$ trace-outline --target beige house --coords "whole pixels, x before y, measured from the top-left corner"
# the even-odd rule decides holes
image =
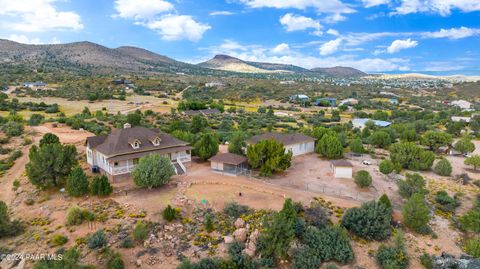
[[[342,178],[351,179],[353,176],[353,166],[349,161],[343,160],[332,160],[331,163],[332,173],[335,178]]]
[[[140,127],[131,128],[130,124],[126,123],[123,129],[116,129],[110,134],[91,137],[87,138],[86,143],[86,148],[87,162],[94,172],[99,172],[105,174],[113,180],[123,177],[128,177],[138,163],[140,158],[152,154],[158,154],[171,160],[177,174],[181,174],[186,173],[188,164],[191,162],[191,147],[185,142],[157,130]]]
[[[293,157],[300,155],[311,153],[313,153],[315,149],[315,139],[309,136],[303,134],[295,133],[284,133],[271,132],[251,137],[246,141],[247,145],[255,144],[263,140],[274,140],[284,145],[286,152],[291,151]]]

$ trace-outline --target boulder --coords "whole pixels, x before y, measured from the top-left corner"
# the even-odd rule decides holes
[[[247,238],[247,230],[245,228],[241,228],[234,231],[233,235],[236,240],[240,242],[245,242]]]
[[[234,240],[233,236],[224,236],[224,243],[226,244],[230,244],[234,242]]]
[[[245,226],[245,222],[242,218],[238,218],[235,222],[234,225],[237,229],[244,228]]]

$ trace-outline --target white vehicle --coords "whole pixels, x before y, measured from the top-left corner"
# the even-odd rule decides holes
[[[371,161],[365,160],[362,162],[364,165],[371,165],[372,164]]]

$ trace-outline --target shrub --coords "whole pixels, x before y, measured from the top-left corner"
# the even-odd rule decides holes
[[[23,133],[24,129],[24,127],[21,123],[13,121],[9,121],[1,127],[2,131],[9,137],[19,136]]]
[[[321,258],[317,255],[316,255],[315,251],[307,247],[302,247],[298,249],[293,253],[292,268],[295,269],[318,269],[321,263]]]
[[[423,195],[418,193],[414,193],[404,205],[402,209],[402,212],[404,220],[404,224],[408,227],[420,233],[424,233],[429,231],[428,227],[428,223],[430,219],[430,210],[427,205],[425,199]]]
[[[403,242],[403,233],[399,232],[396,237],[394,245],[389,246],[382,244],[378,249],[376,258],[378,263],[382,269],[406,269],[409,265],[409,258]]]
[[[468,239],[470,240],[466,241],[464,248],[466,253],[476,258],[480,258],[480,239],[476,238],[472,238],[474,239]]]
[[[353,252],[350,244],[349,239],[345,232],[341,228],[337,227],[332,227],[328,226],[322,229],[320,229],[310,226],[312,227],[308,227],[304,235],[304,241],[307,247],[314,251],[315,255],[319,256],[321,261],[336,261],[340,263],[350,263],[353,259]]]
[[[457,206],[458,207],[459,206],[459,202],[454,198],[449,196],[447,192],[442,190],[437,192],[435,197],[435,201],[439,204],[439,208],[443,211],[450,212],[454,212]]]
[[[79,197],[85,195],[88,191],[88,180],[86,175],[82,168],[78,165],[77,167],[73,169],[67,178],[66,186],[66,190],[69,195],[75,197]]]
[[[435,164],[433,169],[436,174],[443,176],[450,176],[452,172],[452,167],[450,163],[447,159],[443,158],[442,158]]]
[[[84,220],[83,217],[83,212],[81,208],[77,206],[72,206],[67,210],[66,223],[68,225],[78,225],[82,224]]]
[[[384,160],[380,162],[379,167],[380,172],[386,175],[392,173],[395,168],[395,166],[392,161],[388,160]]]
[[[326,226],[330,223],[329,215],[327,210],[324,207],[317,203],[316,203],[307,208],[304,211],[304,217],[307,223],[314,226],[318,228],[322,228]]]
[[[111,194],[113,192],[113,188],[110,183],[108,179],[105,175],[101,175],[103,176],[95,176],[90,185],[90,191],[92,195],[103,196],[107,196]]]
[[[178,214],[177,210],[172,207],[170,206],[172,205],[169,205],[164,209],[163,214],[163,218],[169,222],[170,222],[178,218]]]
[[[390,200],[387,194],[383,194],[379,199],[379,201],[378,202],[382,204],[386,207],[390,209],[392,208],[392,205]]]
[[[114,253],[107,263],[107,269],[124,269],[125,267],[124,263],[120,254],[118,253]]]
[[[205,230],[209,233],[213,231],[214,229],[214,220],[212,214],[208,213],[205,216],[204,224]]]
[[[174,168],[172,167],[170,159],[162,157],[158,154],[154,154],[144,157],[140,158],[139,164],[135,168],[132,173],[133,178],[136,185],[142,187],[147,187],[150,189],[154,187],[158,187],[163,185],[167,183],[170,178],[175,174]]]
[[[53,234],[51,241],[53,246],[59,246],[63,245],[68,242],[68,238],[65,236],[58,234],[54,235]]]
[[[99,230],[89,236],[88,241],[88,247],[91,249],[99,249],[105,246],[106,246],[107,242],[106,236],[103,230]]]
[[[133,231],[133,236],[134,240],[139,241],[137,242],[142,242],[146,240],[148,235],[149,231],[147,227],[144,223],[140,221],[139,223],[138,221]]]
[[[420,259],[420,263],[425,267],[423,268],[429,269],[433,269],[434,267],[434,260],[432,256],[427,253],[424,252],[419,258]]]
[[[478,209],[472,209],[464,215],[460,217],[459,222],[460,222],[460,226],[463,230],[468,231],[479,233],[480,233],[480,210]]]
[[[407,174],[405,180],[400,180],[397,184],[399,189],[398,191],[400,195],[404,198],[409,198],[415,193],[425,194],[427,192],[425,188],[426,183],[424,179],[420,174],[416,173],[412,174]]]
[[[244,214],[248,213],[249,209],[248,206],[238,204],[237,202],[230,202],[228,203],[227,203],[223,210],[223,212],[229,216],[234,218],[238,218]]]
[[[358,187],[363,188],[368,187],[370,186],[372,182],[372,178],[368,171],[362,170],[360,172],[359,170],[355,176],[355,182]]]
[[[373,201],[362,204],[361,208],[351,208],[346,211],[341,221],[341,225],[356,235],[369,240],[385,240],[391,234],[391,228],[390,224],[391,220],[391,208],[387,208],[383,203],[378,203]]]
[[[8,208],[6,204],[2,201],[0,201],[0,239],[5,237],[14,236],[15,236],[23,232],[24,227],[22,223],[20,221],[16,220],[11,221],[8,212]]]
[[[120,246],[122,248],[132,248],[134,246],[134,242],[132,238],[128,236],[128,237],[125,238],[121,241]]]
[[[334,264],[328,264],[322,269],[338,269],[338,267]]]

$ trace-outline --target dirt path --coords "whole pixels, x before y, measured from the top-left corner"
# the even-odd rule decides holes
[[[188,86],[180,92],[175,95],[175,98],[180,99],[184,98],[183,97],[183,95],[184,91],[188,90],[191,86],[190,85]]]
[[[13,200],[15,196],[15,192],[12,187],[15,179],[20,178],[25,170],[25,166],[29,160],[28,157],[30,146],[26,146],[22,151],[22,156],[16,160],[14,164],[1,179],[0,184],[0,200],[5,202],[9,205]]]

